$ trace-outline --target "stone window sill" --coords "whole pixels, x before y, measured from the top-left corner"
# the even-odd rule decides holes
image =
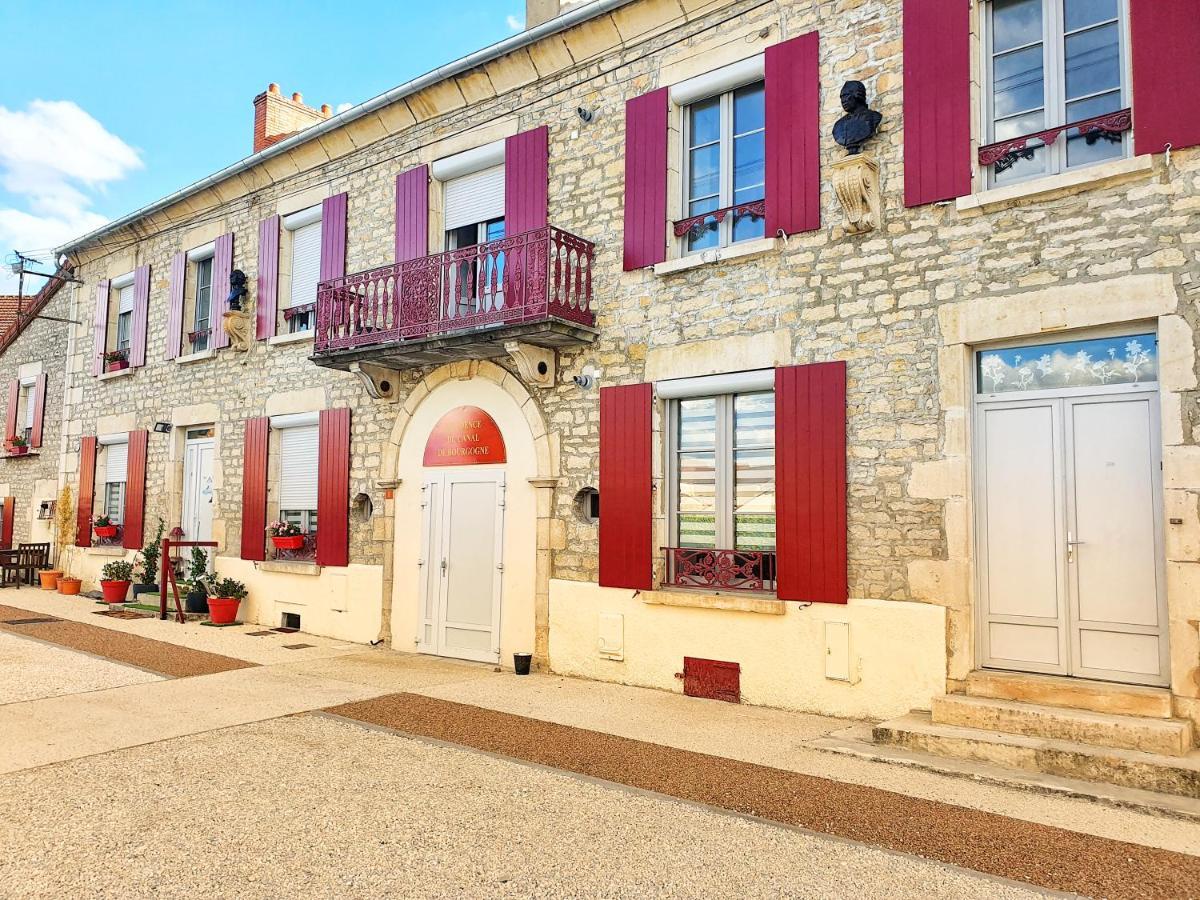
[[[322,567],[313,562],[300,560],[266,560],[258,562],[257,567],[260,571],[269,572],[314,576],[320,575]]]
[[[1097,165],[978,192],[956,200],[956,209],[966,217],[1007,208],[1028,200],[1053,198],[1118,183],[1147,174],[1153,170],[1153,156],[1146,154],[1140,156]]]
[[[133,367],[126,368],[110,372],[103,372],[96,376],[98,380],[103,381],[132,375],[137,370]]]
[[[313,330],[276,335],[268,339],[267,343],[270,345],[279,345],[303,342],[313,340]]]
[[[94,545],[86,549],[89,555],[104,556],[112,556],[123,557],[126,553],[126,549],[120,546]]]
[[[216,354],[216,350],[211,348],[178,357],[174,360],[178,364],[188,364],[214,358]]]
[[[667,275],[717,263],[728,262],[774,251],[779,243],[777,238],[772,237],[749,241],[740,242],[723,248],[706,250],[655,264],[653,268],[655,275]]]
[[[712,609],[772,615],[784,615],[786,611],[786,602],[764,594],[748,594],[704,592],[696,592],[673,588],[665,588],[654,591],[644,591],[641,595],[642,601],[648,604],[703,609]]]
[[[38,450],[31,450],[24,453],[11,453],[9,452],[3,453],[3,457],[9,459],[18,459],[26,457],[36,457],[40,455]]]

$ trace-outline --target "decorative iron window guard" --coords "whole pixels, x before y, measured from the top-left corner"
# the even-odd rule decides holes
[[[724,219],[731,214],[738,218],[748,215],[753,219],[765,218],[765,199],[761,199],[706,212],[673,222],[673,229],[675,237],[683,237],[691,233],[692,237],[697,237],[705,230],[715,229]]]
[[[1127,108],[1122,110],[983,146],[979,150],[979,163],[983,166],[993,166],[996,173],[1000,173],[1010,168],[1021,159],[1031,160],[1038,146],[1050,146],[1065,132],[1075,130],[1091,143],[1103,139],[1113,141],[1119,140],[1121,135],[1132,127],[1131,109]],[[1040,145],[1028,147],[1029,141],[1041,141]]]
[[[316,531],[303,534],[304,544],[300,549],[289,549],[273,548],[274,557],[275,561],[293,561],[310,562],[316,559]]]
[[[774,591],[776,587],[776,553],[772,551],[724,550],[701,548],[681,548],[665,547],[666,569],[665,585],[677,587],[699,587],[708,589],[765,592]]]
[[[316,310],[316,301],[312,302],[288,307],[283,310],[283,314],[285,321],[290,321],[297,316],[306,315]]]
[[[199,339],[208,337],[211,333],[211,329],[201,329],[189,332],[187,336],[190,343],[195,344]]]

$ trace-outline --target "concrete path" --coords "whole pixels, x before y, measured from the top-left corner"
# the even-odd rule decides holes
[[[163,680],[162,676],[100,658],[10,634],[0,632],[0,705],[68,694],[78,694],[133,684],[139,684]]]

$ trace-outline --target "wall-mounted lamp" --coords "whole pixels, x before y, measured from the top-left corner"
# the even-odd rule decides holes
[[[156,422],[153,427],[153,431],[156,433],[165,434],[169,434],[171,431],[171,424],[167,422]]]

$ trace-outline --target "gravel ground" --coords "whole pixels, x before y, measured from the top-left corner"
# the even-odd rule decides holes
[[[73,694],[162,680],[160,676],[127,666],[0,632],[0,704],[4,704],[69,694]]]
[[[1123,842],[877,789],[658,745],[412,694],[394,694],[330,709],[335,714],[702,803],[734,810],[1053,889],[1092,896],[1176,898],[1195,895],[1200,879],[1200,858]]]
[[[0,891],[6,898],[117,897],[570,897],[870,897],[1023,898],[1036,893],[927,861],[751,821],[455,748],[433,746],[327,717],[299,716],[168,741],[137,749],[137,766],[126,753],[112,753],[4,777],[0,782]]]
[[[0,604],[0,629],[14,633],[26,635],[74,649],[137,666],[172,677],[182,677],[215,673],[248,667],[255,664],[207,652],[195,650],[102,627],[68,620],[25,625],[8,624],[8,620],[44,617],[40,613]]]

